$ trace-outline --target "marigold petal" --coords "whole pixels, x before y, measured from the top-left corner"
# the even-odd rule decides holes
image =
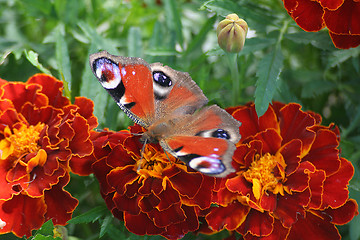
[[[354,173],[354,168],[351,163],[347,160],[341,157],[341,165],[339,171],[327,178],[324,184],[323,203],[323,207],[329,207],[336,208],[342,205],[347,201],[349,192],[347,186]]]
[[[76,198],[72,197],[70,193],[66,191],[63,187],[69,183],[70,177],[68,173],[63,177],[61,178],[58,184],[54,186],[49,190],[45,191],[44,196],[45,202],[47,209],[45,217],[46,217],[45,221],[52,219],[53,225],[65,225],[67,221],[71,219],[73,211],[74,211],[78,204],[78,200]],[[58,200],[61,199],[61,201]]]
[[[290,232],[287,239],[308,239],[327,240],[340,239],[341,237],[337,229],[334,225],[327,221],[325,221],[309,212],[307,212],[306,217],[299,217],[297,222],[291,227]]]
[[[246,219],[236,231],[244,235],[248,233],[249,233],[260,238],[267,236],[273,231],[274,217],[271,216],[266,212],[263,213],[255,210],[251,209],[247,215]]]
[[[146,235],[144,234],[150,235],[154,235],[163,233],[165,230],[164,226],[163,228],[155,226],[153,222],[146,214],[142,213],[138,215],[133,215],[129,213],[125,212],[124,213],[124,220],[126,228],[131,232],[132,232],[138,235]]]
[[[163,236],[169,239],[177,239],[181,238],[188,232],[197,230],[199,227],[199,222],[197,218],[197,216],[195,212],[194,207],[184,206],[182,206],[183,211],[184,210],[186,217],[184,221],[174,224],[171,225],[166,228],[166,231],[161,234]]]
[[[355,215],[358,215],[358,206],[355,200],[351,199],[349,199],[345,204],[340,207],[335,209],[329,208],[323,211],[322,213],[324,213],[329,216],[330,216],[331,222],[331,223],[339,225],[341,225],[345,224],[349,222],[353,219]]]
[[[16,195],[11,199],[6,201],[0,201],[0,218],[7,224],[1,229],[0,227],[0,234],[4,233],[13,232],[16,236],[21,237],[25,235],[30,238],[32,230],[40,228],[44,222],[45,218],[44,217],[46,210],[46,206],[43,198],[32,198],[22,194]]]
[[[158,178],[154,178],[153,177],[145,179],[142,185],[138,190],[139,193],[145,195],[150,195],[148,194],[155,193],[157,196],[163,189],[162,184],[162,180]]]
[[[281,136],[273,129],[266,129],[266,130],[259,133],[254,136],[255,139],[260,141],[263,143],[262,146],[262,150],[261,154],[270,153],[271,155],[275,155],[278,150],[280,149],[282,140]]]
[[[338,9],[344,2],[344,0],[318,0],[319,4],[320,3],[322,7],[332,11]]]
[[[136,180],[139,177],[137,173],[133,171],[133,165],[132,167],[131,165],[123,168],[116,168],[110,171],[110,172],[107,176],[107,180],[116,190],[118,194],[122,195],[125,193],[126,189],[126,185],[130,184]]]
[[[28,84],[33,83],[40,84],[42,88],[41,92],[47,96],[49,100],[49,104],[57,108],[61,108],[66,105],[70,105],[70,101],[66,97],[62,96],[63,83],[55,78],[49,75],[45,74],[35,74],[35,75],[29,78],[27,82]]]
[[[315,171],[314,167],[311,163],[307,162],[302,162],[297,170],[292,174],[287,177],[287,180],[284,185],[288,187],[290,191],[295,191],[300,192],[304,191],[309,185],[309,175],[310,173]]]
[[[94,163],[92,166],[92,168],[96,177],[97,178],[100,185],[100,191],[103,195],[107,195],[110,193],[115,191],[115,188],[111,187],[113,186],[109,184],[107,180],[107,174],[113,169],[107,165],[105,160],[102,158]]]
[[[285,7],[289,14],[302,29],[306,31],[318,31],[322,29],[325,25],[323,21],[323,17],[324,11],[321,5],[317,1],[307,0],[301,0],[303,1],[295,0],[283,0]]]
[[[138,215],[139,214],[141,209],[140,210],[141,205],[145,205],[144,204],[140,204],[140,200],[141,201],[145,199],[149,201],[150,198],[147,197],[145,198],[139,195],[135,196],[131,198],[124,195],[121,195],[117,193],[115,193],[112,199],[116,206],[116,207],[119,211],[123,211],[134,215]]]
[[[276,210],[274,212],[274,216],[281,221],[284,227],[291,227],[294,223],[298,221],[299,217],[305,215],[305,211],[304,209],[308,204],[310,200],[310,192],[307,188],[305,191],[297,193],[293,193],[292,195],[280,196],[278,197],[278,201]]]
[[[180,171],[175,175],[170,178],[170,182],[174,189],[176,189],[182,195],[184,195],[190,198],[193,198],[197,193],[198,192],[201,185],[203,179],[202,174],[201,174],[197,172],[186,172],[184,171],[179,169]],[[166,169],[163,173],[164,176],[167,176],[168,172]]]
[[[238,228],[245,220],[250,210],[250,208],[238,202],[232,202],[234,203],[230,203],[227,207],[223,207],[221,206],[212,208],[210,213],[206,216],[206,219],[209,225],[213,231],[219,231],[225,228],[230,231],[232,231]]]
[[[94,107],[94,103],[91,100],[84,97],[76,97],[75,100],[74,105],[76,105],[79,107],[77,112],[86,119],[88,124],[89,124],[90,129],[96,128],[98,124],[97,119],[93,114]]]
[[[93,145],[90,139],[89,126],[86,119],[80,116],[76,116],[71,126],[75,131],[76,133],[69,143],[69,147],[71,150],[73,152],[71,153],[81,157],[88,155],[90,155],[93,150]]]
[[[347,49],[356,47],[360,45],[360,35],[350,35],[340,34],[336,34],[330,31],[329,32],[330,36],[335,47],[342,49]]]
[[[155,225],[156,226],[160,228],[168,226],[177,223],[179,223],[185,220],[187,216],[186,216],[184,211],[181,207],[181,203],[175,203],[167,209],[160,211],[156,208],[155,208],[151,211],[147,213],[147,214],[151,220],[152,219]]]
[[[283,144],[287,143],[293,139],[301,139],[303,146],[303,148],[301,156],[304,156],[309,150],[315,138],[315,133],[307,128],[315,124],[315,119],[310,115],[300,110],[301,106],[297,104],[292,103],[287,105],[280,110],[280,117],[281,135],[283,138]]]
[[[308,206],[308,208],[318,209],[322,205],[323,199],[323,192],[324,190],[323,185],[326,178],[326,175],[324,171],[322,170],[318,170],[313,173],[310,173],[310,180],[309,184],[311,195],[311,201]]]
[[[182,196],[182,202],[190,206],[197,206],[201,209],[204,209],[209,208],[212,202],[213,196],[213,191],[215,182],[215,178],[203,175],[203,179],[201,187],[200,187],[198,192],[193,198],[189,198],[185,196]]]
[[[279,128],[280,129],[278,121],[274,111],[271,106],[267,110],[264,115],[258,118],[255,108],[255,104],[251,104],[251,106],[238,109],[233,113],[233,117],[243,123],[242,124],[239,129],[240,129],[240,133],[243,138],[239,141],[244,141],[250,136],[256,135],[259,132],[272,128],[279,132]]]
[[[289,142],[283,145],[279,150],[285,161],[286,165],[286,170],[285,168],[286,175],[290,175],[291,174],[299,167],[301,159],[300,158],[301,149],[302,145],[300,140],[296,139],[294,139]]]
[[[0,160],[0,200],[7,200],[11,198],[13,194],[17,194],[18,192],[13,188],[14,184],[13,182],[9,182],[6,177],[7,175],[8,169],[12,166],[12,162],[7,160]]]
[[[339,34],[360,35],[360,2],[352,0],[345,0],[343,4],[335,11],[333,11],[330,9],[325,9],[324,18],[327,27],[330,31],[334,33]]]
[[[156,195],[159,197],[160,201],[158,205],[157,204],[157,209],[160,211],[167,209],[174,204],[180,202],[179,192],[178,192],[173,188],[169,182],[167,182],[167,185],[165,189],[158,194]]]
[[[338,156],[339,152],[337,148],[339,144],[336,136],[332,131],[326,130],[321,130],[316,133],[315,140],[312,145],[310,150],[306,156],[301,160],[310,162],[317,168],[325,171],[327,175],[331,175],[339,169],[340,165],[340,161]]]
[[[28,161],[27,170],[26,170],[29,174],[35,167],[40,166],[38,167],[43,167],[46,162],[47,158],[47,154],[45,150],[44,149],[40,149],[35,156]]]

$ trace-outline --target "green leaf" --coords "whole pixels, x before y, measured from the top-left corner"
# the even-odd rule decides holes
[[[128,56],[131,57],[143,57],[142,50],[142,46],[141,31],[139,27],[131,27],[129,30],[127,42],[128,50]]]
[[[258,79],[256,83],[255,100],[255,105],[256,111],[259,117],[263,115],[267,111],[268,107],[271,102],[278,85],[278,80],[283,66],[283,62],[284,58],[282,54],[280,46],[277,46],[261,60],[258,66],[258,70],[256,76],[257,74]]]
[[[341,64],[351,58],[357,58],[360,54],[360,48],[358,47],[359,48],[344,50],[339,50],[332,52],[331,57],[330,55],[327,67],[327,68],[331,68]]]
[[[276,43],[276,39],[274,38],[248,38],[250,39],[246,39],[244,47],[239,53],[239,55],[246,55],[263,49],[275,44]]]
[[[41,234],[39,234],[35,235],[32,239],[33,240],[63,240],[59,237],[55,237],[55,239],[52,235],[48,236],[45,236]]]
[[[38,58],[39,54],[31,50],[27,51],[26,49],[24,52],[26,57],[31,64],[37,68],[42,72],[49,75],[52,75],[50,71],[47,69],[39,62]]]
[[[51,235],[53,235],[54,225],[52,221],[53,220],[49,220],[43,224],[39,230],[37,230],[36,234]]]
[[[113,217],[109,215],[110,216],[105,217],[101,225],[101,227],[99,235],[100,238],[104,236],[106,233],[113,219]]]
[[[337,88],[337,85],[334,83],[329,81],[319,80],[313,80],[315,81],[311,81],[304,83],[301,94],[302,99],[303,98],[309,98],[328,92]]]
[[[108,209],[104,206],[98,206],[100,207],[96,207],[81,215],[75,217],[68,221],[68,223],[74,224],[85,223],[95,222],[96,221],[103,216],[107,214],[108,214]]]
[[[181,12],[177,6],[177,1],[173,0],[164,0],[164,5],[166,17],[167,17],[166,22],[170,30],[176,33],[176,38],[179,44],[183,47],[183,40],[182,29],[181,18],[179,13]]]
[[[68,50],[67,43],[64,36],[65,34],[64,24],[60,24],[57,26],[56,37],[56,58],[60,75],[61,80],[64,82],[64,92],[66,96],[70,98],[70,93],[69,89],[71,89],[71,70],[70,59]]]

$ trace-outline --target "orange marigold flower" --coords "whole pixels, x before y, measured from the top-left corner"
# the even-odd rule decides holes
[[[94,172],[100,183],[101,193],[108,207],[112,212],[114,216],[124,221],[127,229],[132,232],[139,235],[161,235],[169,239],[177,239],[182,237],[188,232],[197,230],[199,226],[198,214],[200,210],[210,207],[215,182],[214,178],[203,175],[190,169],[179,160],[168,154],[166,155],[158,144],[147,144],[141,154],[143,144],[139,142],[140,136],[134,135],[143,132],[142,128],[138,126],[130,127],[130,131],[111,132],[103,133],[94,141],[95,153],[98,160],[92,165]]]
[[[0,79],[0,217],[1,221],[0,234],[11,232],[20,237],[24,235],[31,236],[31,231],[40,228],[44,222],[50,219],[57,225],[65,225],[78,203],[64,188],[69,182],[70,161],[75,157],[80,158],[90,155],[93,149],[89,131],[97,125],[97,119],[92,115],[93,104],[90,100],[83,98],[77,98],[73,104],[66,98],[62,96],[63,82],[44,74],[36,74],[25,83],[19,82],[10,82]]]
[[[311,0],[283,0],[285,7],[289,14],[304,31],[318,31],[326,26],[329,30],[330,35],[334,44],[338,48],[347,49],[360,45],[360,1],[356,0],[333,0],[335,1],[319,0],[315,1]]]
[[[349,198],[347,186],[354,173],[354,169],[349,161],[339,156],[339,129],[332,124],[328,126],[321,126],[321,116],[312,112],[303,112],[299,104],[289,104],[273,103],[262,117],[258,118],[253,104],[235,108],[228,109],[234,118],[242,122],[240,129],[241,139],[234,154],[233,163],[236,173],[216,184],[214,200],[219,205],[206,215],[207,224],[211,230],[218,231],[224,228],[241,233],[247,239],[341,239],[336,226],[347,223],[357,214],[357,205],[355,201]]]

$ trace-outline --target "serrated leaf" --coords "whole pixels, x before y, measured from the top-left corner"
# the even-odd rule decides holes
[[[33,240],[63,240],[59,237],[55,237],[55,238],[52,236],[51,235],[45,236],[41,234],[39,234],[35,235],[32,239]]]
[[[42,72],[49,75],[52,75],[50,71],[47,69],[39,62],[38,58],[39,54],[31,50],[27,51],[26,49],[24,52],[26,57],[31,64],[37,68]]]
[[[258,79],[256,83],[255,100],[255,106],[257,114],[260,118],[266,111],[268,107],[271,102],[278,85],[278,81],[283,65],[283,61],[284,59],[281,50],[280,46],[277,46],[262,59],[259,64],[257,74]]]
[[[104,236],[106,233],[109,227],[111,222],[113,219],[114,218],[110,216],[106,216],[108,217],[105,217],[101,225],[99,236],[100,238]]]
[[[332,52],[332,54],[329,58],[327,68],[331,68],[336,66],[340,64],[353,57],[354,58],[358,57],[360,54],[360,48],[356,48],[354,49],[343,50],[339,50]]]
[[[87,223],[94,222],[103,216],[108,213],[108,209],[104,206],[101,206],[94,208],[83,214],[75,217],[68,221],[68,223],[75,224],[83,223]]]
[[[139,27],[131,27],[129,30],[127,42],[128,50],[128,56],[131,57],[141,57],[143,56],[142,51],[142,46],[141,31]]]

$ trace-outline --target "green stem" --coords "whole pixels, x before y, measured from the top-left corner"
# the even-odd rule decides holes
[[[239,98],[240,88],[240,84],[239,71],[237,61],[238,56],[237,53],[226,53],[226,54],[228,61],[231,74],[232,82],[232,105],[234,106],[236,105]]]

